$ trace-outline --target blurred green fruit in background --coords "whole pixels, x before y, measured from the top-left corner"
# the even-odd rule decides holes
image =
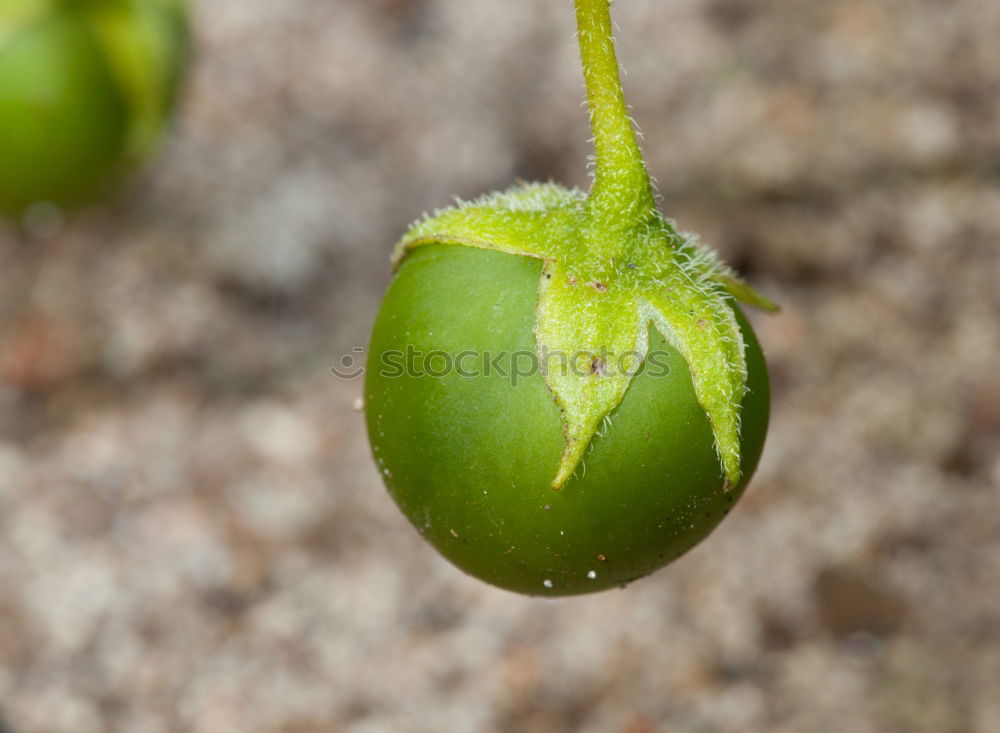
[[[31,205],[42,201],[68,207],[101,197],[126,172],[152,151],[176,95],[189,47],[189,30],[183,0],[0,0],[0,211],[17,218]]]

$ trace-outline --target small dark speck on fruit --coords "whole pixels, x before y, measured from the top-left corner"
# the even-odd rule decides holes
[[[601,282],[595,281],[588,284],[599,292],[606,292],[608,288],[606,284]]]
[[[604,360],[597,356],[592,362],[590,367],[590,371],[592,375],[598,375],[596,374],[605,375],[605,364]]]
[[[637,268],[638,265],[635,263],[629,263],[625,266],[629,269],[633,269]]]
[[[571,285],[576,285],[578,281],[577,280],[575,276],[569,276],[567,280],[567,282]]]

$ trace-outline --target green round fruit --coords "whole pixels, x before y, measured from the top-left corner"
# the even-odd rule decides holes
[[[0,211],[17,216],[34,203],[46,202],[64,206],[78,205],[107,193],[119,177],[151,152],[176,95],[187,54],[189,33],[181,0],[8,0],[0,5],[0,196]]]
[[[552,596],[579,594],[620,586],[663,567],[707,536],[739,499],[760,458],[769,418],[769,393],[766,366],[754,333],[739,311],[736,315],[747,346],[747,388],[741,411],[742,480],[727,492],[707,415],[697,401],[686,361],[651,327],[650,350],[669,369],[647,370],[634,378],[574,476],[558,490],[551,489],[565,439],[559,408],[540,373],[513,380],[514,360],[520,360],[519,375],[537,347],[533,331],[541,265],[538,259],[462,246],[429,244],[408,252],[390,286],[374,326],[365,389],[368,431],[375,458],[392,497],[420,533],[457,567],[491,584],[521,593]]]

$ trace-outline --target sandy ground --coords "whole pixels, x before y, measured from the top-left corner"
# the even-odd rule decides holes
[[[78,213],[58,227],[0,231],[0,726],[4,733],[592,732],[597,733],[996,733],[1000,726],[1000,370],[1000,4],[991,0],[617,0],[627,90],[667,212],[709,242],[785,308],[779,316],[754,318],[773,371],[773,424],[762,465],[745,499],[712,537],[670,568],[623,590],[556,603],[522,598],[465,578],[427,547],[390,502],[371,463],[357,401],[360,384],[336,380],[327,369],[367,339],[395,239],[423,211],[524,178],[586,186],[587,133],[569,2],[546,0],[202,0],[197,7],[198,54],[181,113],[159,159],[111,207]]]

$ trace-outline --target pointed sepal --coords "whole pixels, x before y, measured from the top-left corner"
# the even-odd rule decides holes
[[[563,255],[575,239],[574,230],[579,224],[585,198],[583,192],[564,188],[554,184],[526,184],[468,202],[458,201],[454,207],[436,212],[413,225],[395,248],[392,259],[394,269],[410,249],[429,243],[462,245],[545,259]]]
[[[740,457],[740,406],[745,393],[747,374],[744,340],[732,308],[724,296],[686,278],[674,276],[668,278],[658,287],[647,290],[641,305],[641,312],[682,356],[688,365],[697,399],[709,418],[727,489],[737,485],[741,476]]]
[[[644,360],[647,348],[647,332],[641,321],[636,300],[631,290],[576,275],[562,263],[552,262],[545,265],[540,285],[535,332],[543,375],[563,414],[564,446],[558,472],[552,483],[554,489],[561,488],[576,471],[601,423],[621,401],[632,378]]]

